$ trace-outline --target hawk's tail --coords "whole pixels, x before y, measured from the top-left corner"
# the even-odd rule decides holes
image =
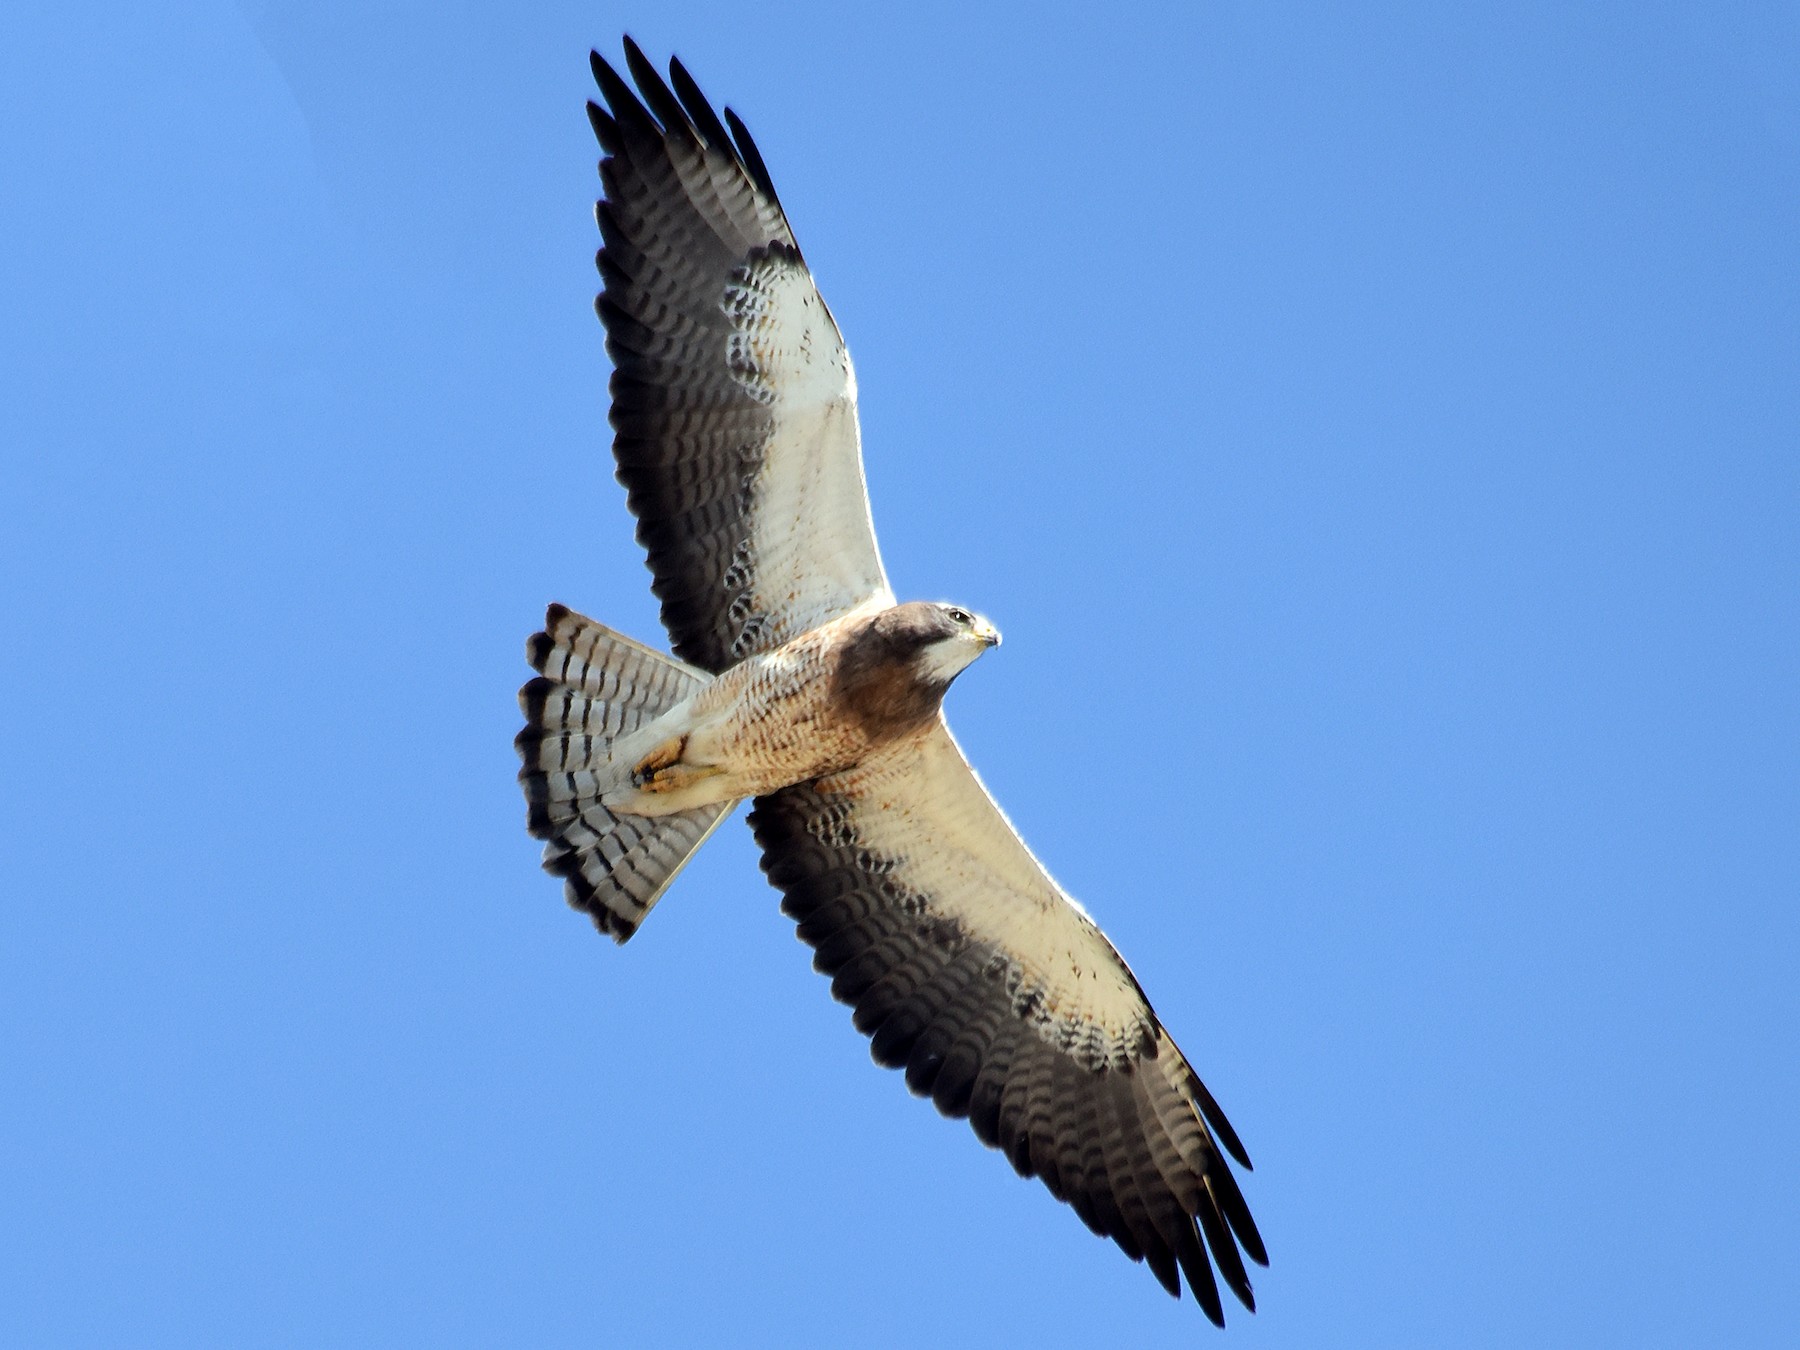
[[[707,676],[557,604],[548,608],[544,629],[527,640],[527,659],[540,675],[523,685],[518,698],[527,723],[514,742],[524,764],[518,776],[528,802],[528,832],[545,841],[543,867],[565,878],[566,899],[621,943],[630,938],[668,884],[735,803],[716,804],[655,818],[613,812],[601,803],[600,794],[613,782],[607,758],[611,741],[653,719],[706,682]]]

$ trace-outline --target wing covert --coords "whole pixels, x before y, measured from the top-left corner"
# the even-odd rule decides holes
[[[977,1136],[1073,1207],[1088,1226],[1149,1266],[1171,1294],[1179,1294],[1180,1274],[1209,1317],[1222,1325],[1222,1309],[1207,1250],[1228,1287],[1247,1308],[1255,1306],[1242,1256],[1266,1265],[1264,1245],[1220,1148],[1250,1166],[1236,1133],[1156,1017],[1135,978],[1108,940],[1033,857],[971,770],[940,717],[931,728],[846,772],[759,798],[750,818],[768,875],[838,999],[849,1004],[878,1064],[904,1069],[909,1088],[950,1117],[967,1117]]]
[[[637,93],[596,52],[592,69],[608,108],[589,105],[590,119],[605,156],[599,165],[605,191],[595,210],[603,241],[597,262],[604,284],[596,303],[615,369],[611,384],[615,456],[676,655],[714,673],[872,600],[892,601],[874,539],[862,469],[853,367],[840,334],[804,263],[760,155],[742,124],[728,109],[722,122],[680,62],[671,62],[671,88],[627,38],[626,56]]]

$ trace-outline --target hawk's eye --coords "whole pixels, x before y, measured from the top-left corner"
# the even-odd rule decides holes
[[[961,626],[968,627],[973,625],[973,619],[969,612],[960,608],[952,607],[948,613],[953,622]]]

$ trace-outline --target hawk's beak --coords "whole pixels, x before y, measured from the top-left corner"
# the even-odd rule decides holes
[[[978,623],[975,631],[977,636],[983,640],[988,647],[998,647],[1002,640],[999,630],[990,622],[982,618]]]

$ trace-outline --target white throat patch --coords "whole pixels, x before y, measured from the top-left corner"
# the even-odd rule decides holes
[[[987,649],[988,643],[971,633],[959,633],[932,643],[919,650],[917,668],[924,679],[936,682],[948,683]]]

